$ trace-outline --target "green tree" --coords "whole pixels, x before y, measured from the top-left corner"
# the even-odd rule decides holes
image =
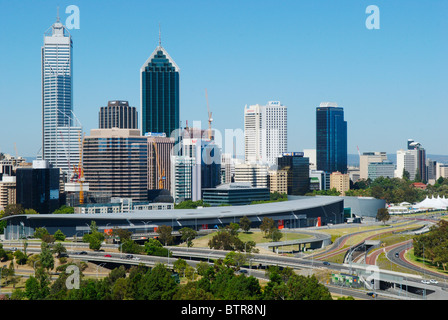
[[[173,263],[173,269],[181,275],[183,275],[188,265],[186,261],[186,260],[179,258]]]
[[[379,221],[383,222],[384,225],[390,218],[390,216],[387,208],[380,208],[379,210],[378,208],[376,219]]]
[[[54,260],[51,249],[50,248],[48,244],[42,241],[41,246],[41,253],[39,254],[40,266],[48,271],[53,269],[54,267]]]
[[[172,235],[172,226],[162,225],[158,227],[157,231],[159,235],[159,240],[162,244],[163,242],[165,246],[170,244],[172,243],[174,238]]]
[[[177,290],[177,285],[170,271],[166,269],[164,265],[158,263],[157,265],[148,272],[147,272],[143,278],[142,289],[142,298],[146,300],[172,300]]]
[[[74,213],[74,208],[69,206],[63,205],[62,206],[54,211],[53,214],[70,214]]]
[[[54,239],[57,241],[65,241],[66,236],[65,235],[59,228],[54,234]]]
[[[98,228],[95,221],[91,221],[90,228],[90,233],[86,234],[84,234],[83,238],[83,242],[89,243],[89,248],[93,250],[99,250],[105,238],[104,234],[98,231]]]
[[[145,251],[147,255],[161,256],[165,256],[165,257],[173,255],[169,251],[168,249],[164,248],[160,242],[156,239],[149,238],[145,243],[144,246],[144,251]]]
[[[54,246],[52,250],[53,253],[57,255],[58,258],[61,257],[62,254],[67,252],[67,250],[63,244],[59,242],[54,245]]]
[[[328,288],[318,282],[317,278],[314,275],[306,277],[301,275],[292,275],[286,284],[286,300],[332,300],[332,298]]]
[[[179,230],[179,231],[181,235],[181,239],[182,241],[186,241],[187,245],[187,247],[192,247],[193,245],[193,241],[197,236],[197,231],[187,227],[185,227]]]
[[[34,232],[34,233],[33,237],[36,238],[41,239],[45,236],[43,235],[49,235],[49,234],[48,230],[44,227],[37,227]]]
[[[250,230],[251,224],[252,223],[250,219],[246,216],[244,216],[239,220],[239,224],[241,228],[244,232],[248,232]]]
[[[3,216],[6,217],[12,215],[20,215],[25,213],[25,211],[21,204],[7,204],[3,211],[5,211],[4,212]]]

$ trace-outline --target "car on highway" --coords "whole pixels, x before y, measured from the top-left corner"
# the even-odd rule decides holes
[[[323,264],[325,265],[329,265],[331,264],[327,261],[324,261]]]
[[[420,281],[424,284],[430,284],[430,282],[431,281],[427,280],[424,279]]]
[[[438,284],[438,281],[434,279],[431,279],[428,281],[432,284]]]
[[[397,253],[399,252],[395,253],[395,257],[398,258],[399,258],[399,253]]]
[[[367,295],[372,297],[373,298],[377,297],[377,294],[374,292],[367,292]]]
[[[111,255],[110,254],[106,254],[106,255],[103,256],[105,257],[111,257]]]
[[[137,261],[141,259],[138,257],[133,257],[132,260],[136,260]]]
[[[133,255],[129,254],[125,256],[125,259],[132,259],[135,257]]]
[[[242,274],[246,274],[249,272],[245,269],[240,269],[238,272],[238,273]]]
[[[77,252],[74,254],[79,255],[85,255],[89,254],[85,251],[79,251],[81,252]]]

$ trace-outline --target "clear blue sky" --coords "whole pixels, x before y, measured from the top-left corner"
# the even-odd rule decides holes
[[[14,142],[21,156],[34,156],[41,147],[41,49],[44,33],[55,20],[58,5],[62,22],[68,17],[64,10],[69,4],[78,5],[80,12],[80,29],[71,31],[74,44],[74,111],[82,123],[87,134],[98,125],[98,111],[108,100],[123,99],[140,109],[139,69],[157,45],[159,22],[162,30],[162,44],[181,68],[181,122],[200,120],[206,129],[207,123],[206,87],[214,120],[213,125],[218,130],[243,128],[243,109],[246,104],[264,104],[271,100],[278,100],[288,107],[288,135],[290,152],[315,147],[315,108],[323,101],[336,102],[344,108],[348,127],[348,152],[379,151],[391,153],[405,147],[408,137],[421,142],[429,154],[448,154],[446,126],[448,111],[448,0],[417,1],[413,0],[308,0],[274,1],[254,0],[199,1],[195,0],[65,1],[0,0],[0,151],[15,154]],[[368,30],[365,25],[367,5],[378,5],[380,12],[380,30]]]

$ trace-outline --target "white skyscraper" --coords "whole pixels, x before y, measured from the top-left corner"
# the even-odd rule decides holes
[[[402,149],[397,151],[397,155],[395,175],[394,176],[399,178],[403,178],[403,170],[406,170],[409,174],[409,179],[414,181],[417,170],[417,150],[402,150]]]
[[[60,168],[63,172],[70,173],[74,165],[77,165],[79,161],[79,139],[82,138],[82,127],[73,125],[78,122],[73,113],[72,56],[72,42],[70,34],[60,21],[58,17],[56,22],[44,33],[44,44],[42,47],[42,96],[42,159],[47,160],[55,167]]]
[[[254,105],[245,107],[244,116],[245,142],[245,162],[251,162],[264,163],[270,165],[276,164],[276,158],[283,153],[287,151],[287,107],[282,105],[279,101],[270,101],[266,106]]]

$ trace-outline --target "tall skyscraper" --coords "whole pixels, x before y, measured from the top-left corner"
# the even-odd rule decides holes
[[[245,107],[244,116],[245,142],[245,158],[246,162],[257,162],[272,165],[276,164],[276,160],[278,156],[287,151],[287,107],[283,105],[278,101],[269,101],[266,106],[254,105]]]
[[[60,21],[58,17],[56,22],[44,33],[44,44],[41,50],[42,66],[42,158],[50,163],[53,167],[61,169],[62,172],[70,173],[74,164],[75,166],[79,161],[79,138],[81,137],[82,129],[73,112],[73,94],[72,73],[73,69],[72,58],[73,43],[70,34]]]
[[[428,180],[428,172],[426,164],[426,152],[425,150],[419,142],[415,142],[414,140],[410,139],[408,139],[408,150],[415,150],[416,154],[416,161],[418,173],[420,176],[421,181],[426,183]]]
[[[316,154],[317,170],[321,170],[330,173],[338,171],[342,173],[347,173],[347,123],[344,119],[344,111],[342,107],[338,107],[336,103],[324,102],[316,109]]]
[[[149,132],[156,133],[165,133],[167,137],[171,137],[173,131],[180,128],[179,86],[179,68],[163,47],[162,48],[160,39],[159,44],[141,68],[140,72],[141,88],[141,109],[140,113],[142,134]]]

